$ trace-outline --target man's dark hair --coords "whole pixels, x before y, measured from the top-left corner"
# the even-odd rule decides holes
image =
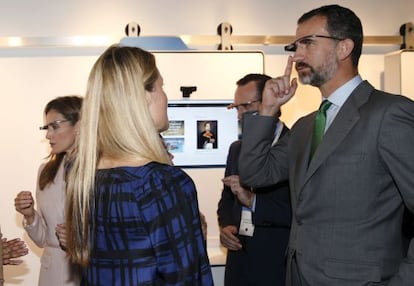
[[[265,84],[267,80],[271,79],[271,77],[267,75],[263,74],[252,73],[246,75],[242,78],[240,79],[236,82],[237,86],[243,86],[253,81],[257,83],[257,93],[259,96],[259,98],[257,99],[261,100],[262,98],[262,94]]]
[[[315,16],[319,16],[326,17],[327,21],[327,25],[326,29],[331,36],[341,39],[351,39],[354,43],[354,48],[351,55],[353,64],[356,67],[358,64],[360,56],[362,51],[363,37],[363,31],[361,22],[357,15],[351,10],[347,8],[337,5],[326,5],[312,10],[304,14],[299,18],[297,23],[300,24],[306,21]]]

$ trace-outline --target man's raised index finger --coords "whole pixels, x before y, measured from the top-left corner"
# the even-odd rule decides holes
[[[293,64],[293,57],[291,56],[289,56],[288,59],[284,74],[286,76],[290,78],[292,72]]]

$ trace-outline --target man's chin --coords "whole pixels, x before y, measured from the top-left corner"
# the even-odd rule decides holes
[[[309,73],[298,73],[299,77],[299,81],[303,84],[306,85],[311,83],[311,75],[310,77]]]

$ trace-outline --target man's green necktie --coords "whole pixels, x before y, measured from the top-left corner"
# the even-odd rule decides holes
[[[327,100],[324,100],[321,104],[315,118],[315,123],[313,133],[311,151],[311,158],[321,141],[324,135],[325,128],[326,122],[326,112],[332,103]]]

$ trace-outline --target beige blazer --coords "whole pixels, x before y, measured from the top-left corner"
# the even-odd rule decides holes
[[[40,190],[37,182],[36,197],[36,212],[34,222],[28,226],[24,220],[23,223],[25,229],[30,237],[37,246],[44,249],[40,262],[41,262],[38,286],[55,286],[59,285],[66,286],[75,286],[80,284],[79,272],[74,266],[69,263],[65,252],[61,248],[55,233],[55,228],[57,224],[64,223],[65,192],[64,167],[62,163],[58,171],[53,184],[48,185],[44,190]],[[41,164],[38,174],[39,175],[45,164]]]

